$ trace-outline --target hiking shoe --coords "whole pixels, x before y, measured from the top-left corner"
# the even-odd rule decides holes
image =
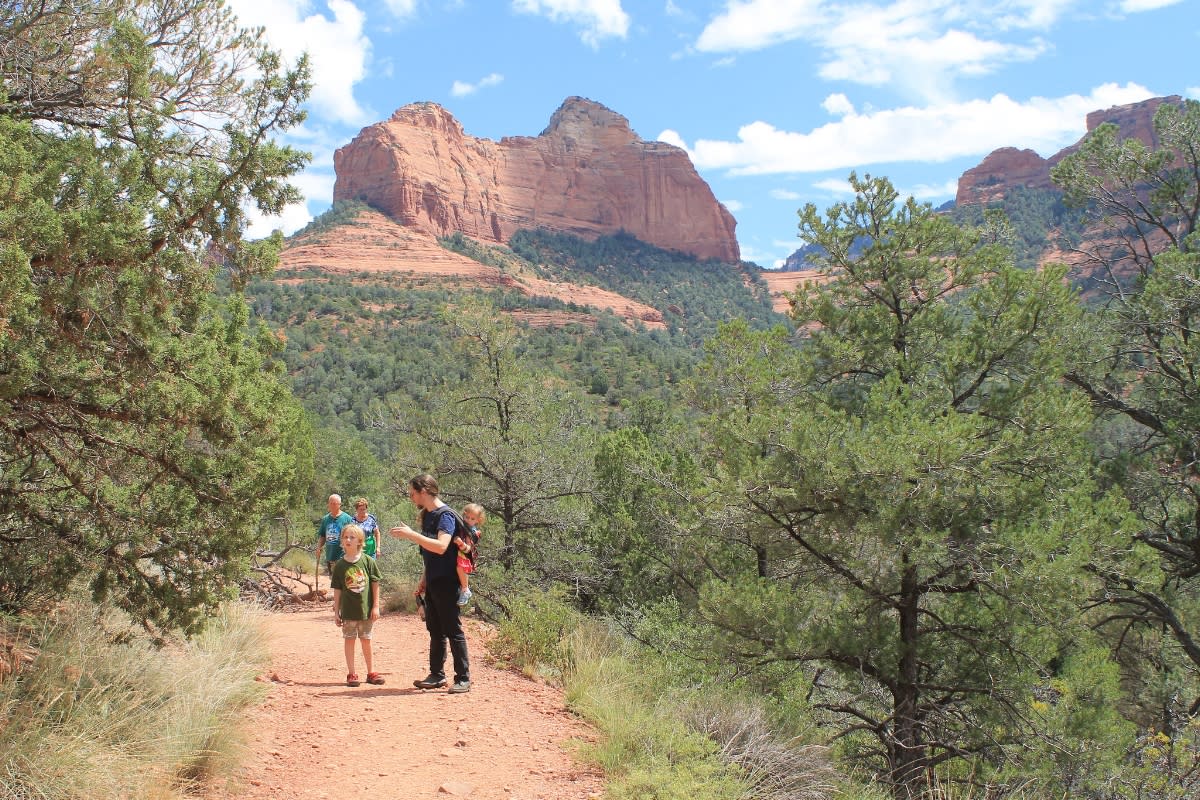
[[[366,683],[374,685],[381,685],[385,683],[384,679],[378,672],[369,672],[366,677]]]
[[[356,687],[360,685],[360,681],[358,675],[354,673],[349,673],[346,677],[346,685],[352,687]]]
[[[421,689],[432,689],[442,687],[446,685],[446,679],[443,677],[439,677],[431,673],[426,678],[413,681],[414,687]]]
[[[470,680],[463,680],[461,681],[455,681],[453,685],[448,689],[448,693],[466,693],[470,691],[471,685]]]
[[[458,606],[466,606],[469,602],[472,596],[472,591],[468,588],[460,588],[458,593],[457,602],[456,600]]]

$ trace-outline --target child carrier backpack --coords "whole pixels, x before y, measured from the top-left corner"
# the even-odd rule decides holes
[[[455,530],[453,536],[460,537],[471,544],[471,549],[466,555],[469,560],[474,564],[476,560],[476,554],[480,537],[478,529],[468,524],[458,512],[458,511],[448,505],[444,505],[439,511],[449,511],[452,515],[455,521]]]

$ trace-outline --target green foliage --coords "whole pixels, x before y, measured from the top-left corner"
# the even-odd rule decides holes
[[[819,245],[825,270],[836,280],[795,297],[796,319],[808,333],[801,347],[791,347],[781,334],[731,323],[710,345],[710,357],[695,380],[695,406],[704,413],[702,464],[709,530],[720,540],[700,596],[702,614],[724,632],[717,645],[747,670],[769,661],[811,665],[813,702],[828,724],[845,734],[844,753],[866,764],[901,796],[920,790],[939,766],[969,756],[979,770],[995,759],[1017,758],[1030,729],[1022,707],[1072,635],[1072,622],[1090,587],[1082,567],[1108,559],[1122,506],[1093,490],[1082,435],[1089,421],[1085,406],[1060,384],[1077,307],[1057,271],[1028,272],[1011,267],[1003,250],[912,201],[901,205],[888,181],[852,178],[858,197],[819,216],[811,205],[802,212],[801,236]]]
[[[1055,246],[1074,247],[1080,243],[1085,229],[1085,217],[1082,211],[1068,204],[1061,191],[1018,186],[1005,193],[1002,200],[988,204],[956,207],[949,215],[958,225],[978,227],[985,224],[989,211],[1001,211],[1011,227],[1012,234],[1006,243],[1011,248],[1016,266],[1024,268],[1035,268],[1040,264],[1047,250]]]
[[[0,574],[0,605],[9,610],[41,605],[79,575],[88,580],[96,598],[109,598],[151,625],[195,631],[232,588],[256,542],[258,519],[295,501],[307,484],[303,421],[273,363],[276,339],[249,325],[245,306],[236,293],[220,303],[212,296],[216,258],[235,289],[272,268],[282,238],[242,242],[248,204],[271,214],[299,197],[287,181],[308,158],[268,138],[299,123],[307,90],[304,64],[287,72],[254,33],[237,29],[227,9],[198,0],[151,7],[128,0],[110,0],[88,6],[8,4],[0,14],[0,36],[5,42],[0,104],[1,278],[0,341],[0,536],[9,546]]]
[[[1133,767],[1123,771],[1123,789],[1128,796],[1156,800],[1181,800],[1196,796],[1200,789],[1200,717],[1194,717],[1171,736],[1161,731],[1149,730],[1139,737],[1133,751]]]
[[[576,533],[588,515],[591,456],[595,419],[593,408],[577,389],[539,373],[518,351],[519,329],[485,302],[448,309],[443,320],[457,350],[447,368],[435,370],[441,385],[423,402],[397,402],[389,408],[388,430],[398,438],[399,482],[425,470],[434,473],[440,482],[444,499],[459,507],[469,501],[481,504],[488,514],[481,545],[480,598],[504,613],[513,613],[507,600],[526,579],[546,585],[556,582],[586,584],[598,569]],[[461,368],[467,378],[455,377]]]
[[[19,679],[0,681],[0,703],[6,723],[0,730],[0,791],[5,797],[55,799],[140,797],[164,800],[193,796],[195,789],[230,773],[243,753],[241,713],[262,697],[263,686],[254,679],[267,662],[267,649],[258,620],[245,607],[224,607],[204,634],[176,648],[158,649],[121,614],[72,602],[53,615],[41,617],[43,627],[26,630],[5,622],[6,641],[27,640],[36,658]]]
[[[303,237],[323,233],[337,227],[354,221],[361,212],[370,208],[368,204],[355,200],[335,200],[330,208],[315,217],[303,227],[296,231],[289,237],[289,241],[295,241]]]
[[[1200,352],[1194,330],[1200,292],[1200,104],[1189,99],[1180,105],[1162,104],[1153,121],[1160,147],[1150,149],[1137,139],[1121,139],[1115,125],[1101,125],[1052,172],[1070,201],[1086,209],[1090,220],[1107,232],[1103,242],[1091,250],[1092,268],[1106,278],[1107,302],[1094,308],[1083,336],[1091,345],[1090,353],[1066,376],[1097,408],[1120,424],[1108,423],[1099,453],[1108,478],[1121,487],[1139,518],[1131,556],[1122,566],[1098,570],[1106,583],[1097,623],[1109,632],[1130,678],[1154,690],[1140,693],[1138,719],[1170,733],[1184,728],[1200,706],[1200,498],[1195,490],[1200,468],[1196,455],[1200,434],[1200,398],[1196,376],[1200,370]]]
[[[743,319],[755,328],[786,322],[784,318],[771,310],[771,298],[766,286],[756,272],[714,261],[701,261],[685,254],[662,250],[646,244],[627,234],[601,237],[592,243],[568,235],[539,230],[517,232],[508,243],[512,251],[537,267],[550,279],[590,283],[636,299],[662,311],[669,327],[682,329],[696,343],[715,332],[718,323],[733,318]]]
[[[1040,735],[1025,742],[1030,755],[999,770],[996,780],[1003,785],[1023,785],[1030,794],[1048,797],[1111,797],[1112,788],[1121,778],[1126,754],[1133,743],[1134,726],[1118,712],[1121,696],[1119,669],[1110,657],[1107,647],[1090,640],[1076,642],[1063,656],[1054,674],[1034,691],[1027,711],[1036,718]]]
[[[489,652],[500,661],[532,674],[545,670],[560,678],[571,665],[571,656],[567,644],[568,634],[580,625],[582,618],[567,601],[566,587],[559,586],[544,590],[528,588],[508,600],[510,612],[497,626],[496,634],[487,644]]]
[[[661,649],[641,646],[592,621],[572,630],[568,640],[574,660],[564,679],[568,705],[601,728],[602,740],[585,751],[609,773],[609,792],[618,796],[676,797],[679,790],[698,798],[754,797],[763,800],[817,800],[833,796],[864,796],[854,792],[837,793],[851,786],[832,771],[826,748],[814,744],[808,735],[778,718],[761,695],[708,676],[677,672],[663,660],[672,658],[675,635]],[[685,623],[677,617],[674,623],[664,623],[667,628],[679,628]]]
[[[516,293],[448,292],[410,284],[403,279],[375,274],[346,277],[295,273],[288,276],[307,279],[296,284],[255,281],[248,288],[254,315],[279,332],[286,343],[280,357],[292,382],[293,392],[320,425],[339,435],[360,437],[381,460],[393,456],[395,441],[373,425],[378,416],[380,400],[425,401],[436,387],[453,376],[465,380],[472,367],[455,352],[454,332],[442,310],[485,302],[502,312],[536,309],[571,310],[567,304],[545,298],[528,298]],[[673,383],[689,374],[697,359],[697,351],[678,335],[634,329],[608,314],[597,314],[594,327],[573,323],[559,328],[523,329],[514,342],[515,354],[537,363],[539,371],[580,387],[610,416],[621,417],[621,407],[643,396],[665,396]],[[430,364],[441,364],[442,370],[430,370]]]

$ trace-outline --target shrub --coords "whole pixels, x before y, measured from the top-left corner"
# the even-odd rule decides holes
[[[531,675],[540,671],[547,671],[554,677],[560,677],[571,665],[572,657],[566,641],[569,633],[580,625],[582,618],[566,601],[566,591],[561,587],[553,587],[548,590],[529,589],[519,592],[508,605],[509,615],[499,622],[496,635],[487,644],[488,650],[498,661],[514,666]]]
[[[194,640],[159,649],[115,611],[71,603],[37,625],[9,621],[7,638],[25,640],[35,660],[15,677],[0,682],[0,705],[7,723],[0,730],[0,796],[43,800],[134,797],[158,800],[181,798],[232,769],[241,753],[240,712],[260,698],[264,686],[253,679],[267,662],[267,649],[258,616],[246,606],[230,605]]]

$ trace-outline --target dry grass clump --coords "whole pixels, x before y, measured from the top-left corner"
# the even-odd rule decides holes
[[[781,733],[754,698],[720,692],[711,687],[700,690],[666,685],[654,662],[654,654],[639,651],[599,624],[585,622],[566,639],[571,663],[564,683],[569,704],[598,726],[604,735],[588,752],[610,775],[609,794],[616,799],[653,797],[657,800],[827,800],[834,797],[848,798],[847,781],[831,765],[826,748]]]
[[[267,650],[260,618],[250,609],[233,604],[197,639],[157,649],[114,611],[73,604],[40,621],[39,627],[8,621],[9,635],[22,637],[35,654],[31,664],[0,682],[0,706],[5,722],[0,731],[0,797],[43,800],[65,800],[139,797],[148,800],[176,800],[226,772],[241,754],[240,713],[259,698],[264,687],[254,679],[266,663]]]
[[[830,762],[828,748],[822,745],[808,744],[798,738],[781,735],[764,710],[748,698],[692,697],[680,706],[680,718],[692,729],[703,733],[718,744],[720,760],[739,766],[752,796],[758,800],[826,800],[834,794],[842,780]]]

